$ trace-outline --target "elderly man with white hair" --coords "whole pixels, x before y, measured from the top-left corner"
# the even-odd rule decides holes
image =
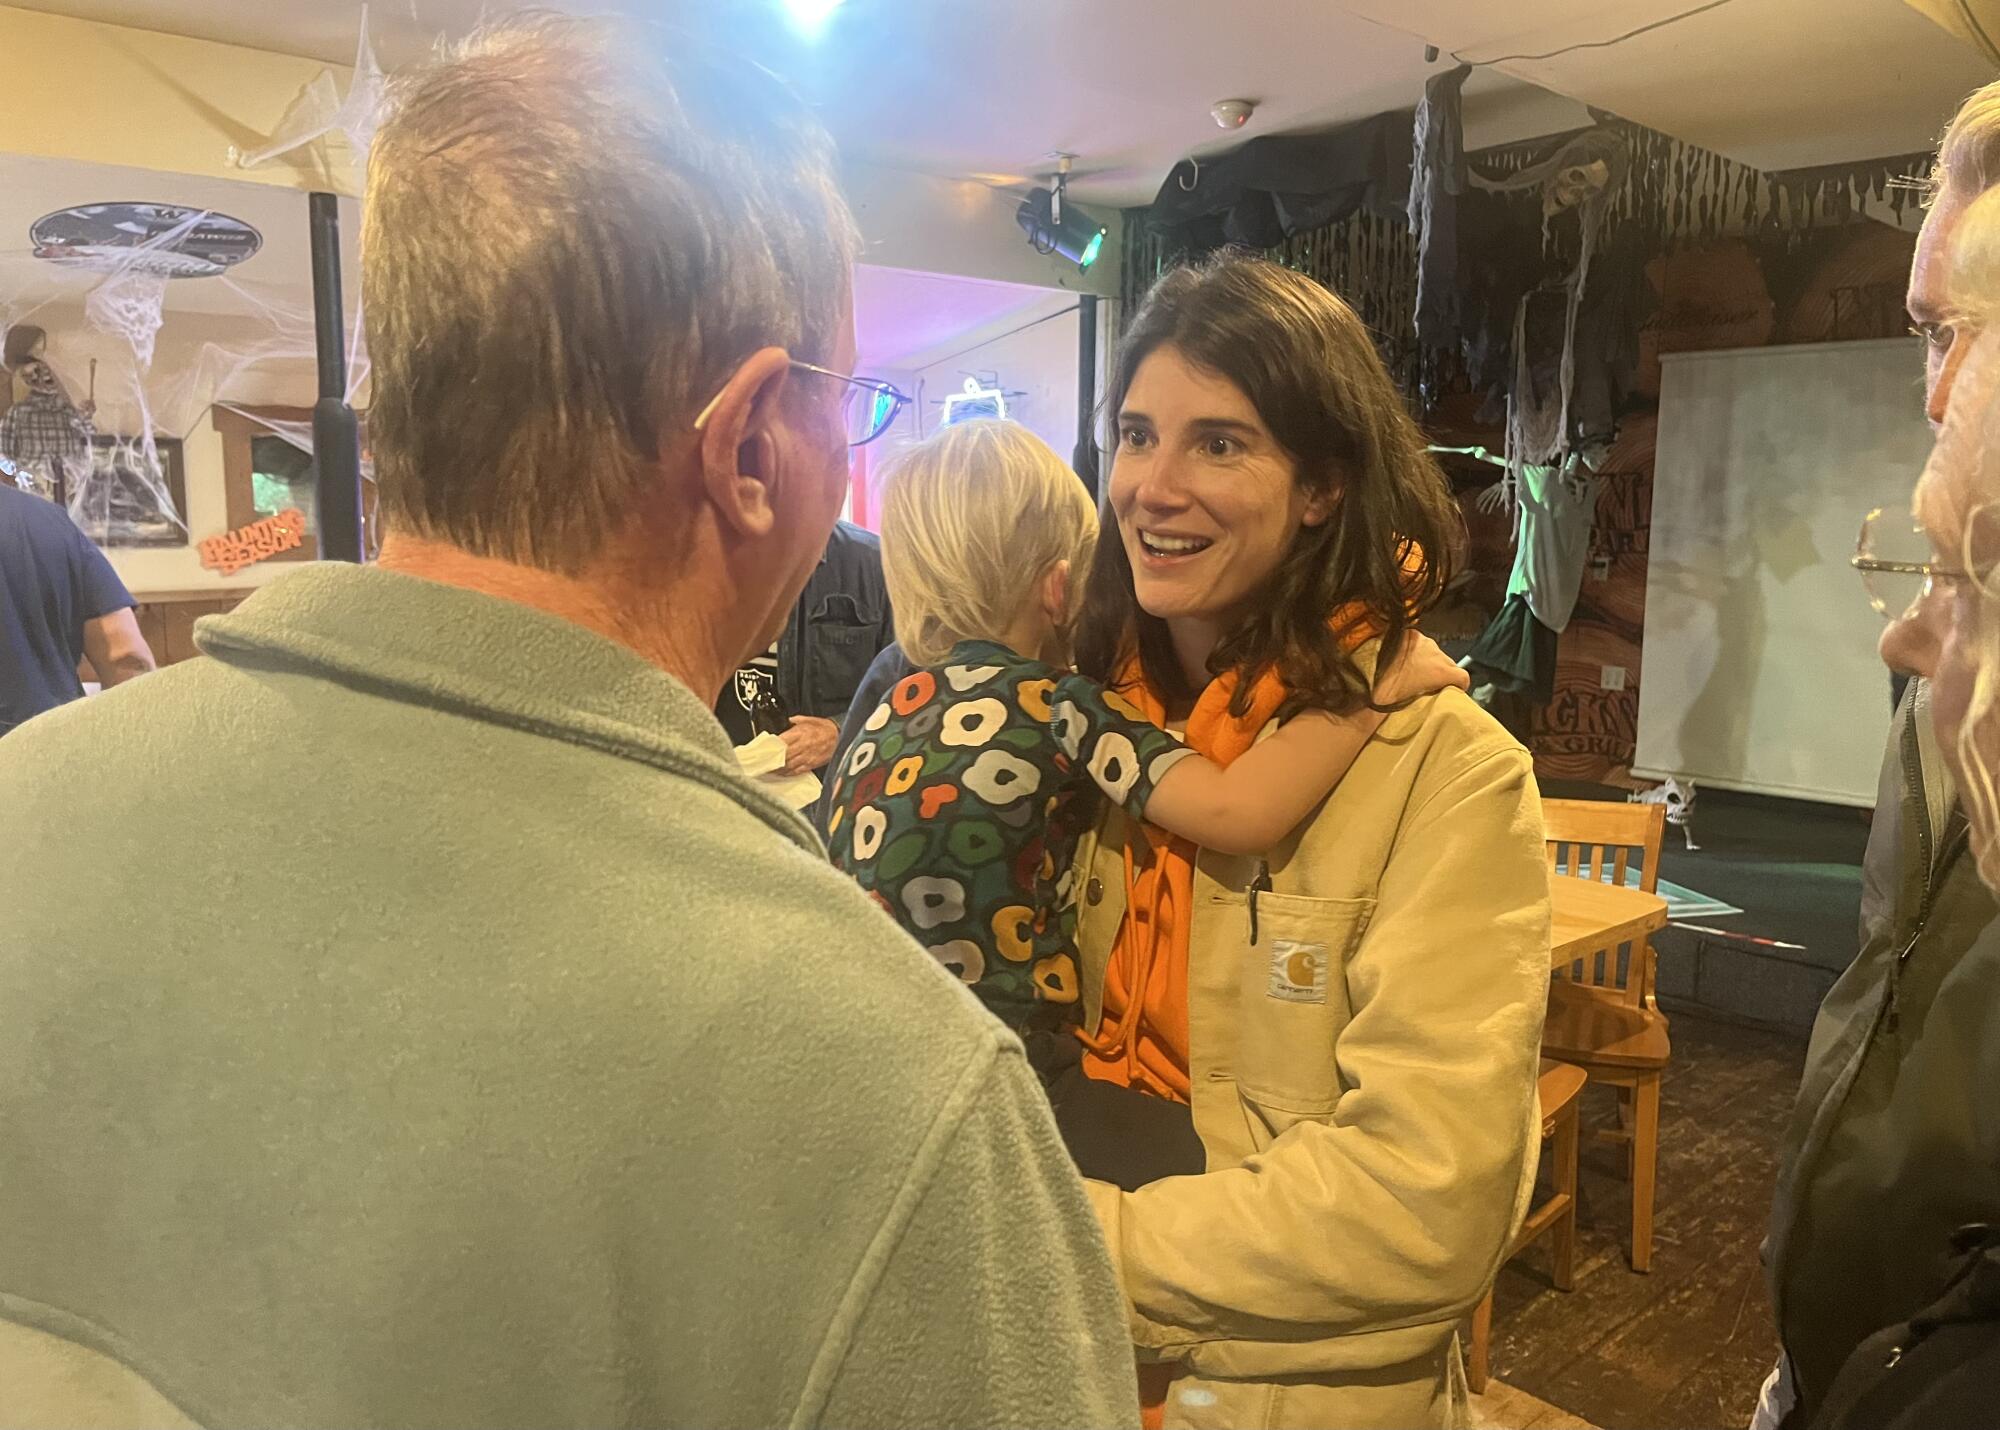
[[[2000,190],[1990,190],[1970,205],[1953,240],[1947,313],[1958,334],[1941,380],[1943,419],[1939,437],[1909,507],[1890,509],[1879,519],[1914,537],[1898,561],[1865,550],[1856,560],[1872,581],[1901,581],[1906,595],[1882,640],[1883,658],[1929,682],[1931,728],[1965,810],[1970,859],[1988,888],[2000,893],[2000,327]],[[1814,1430],[1925,1430],[1992,1425],[2000,1367],[2000,1200],[2000,1119],[1992,1111],[1993,1092],[2000,1087],[2000,950],[1982,943],[1950,969],[1933,998],[1922,1037],[1935,1066],[1959,1073],[1957,1096],[1940,1083],[1925,1126],[1914,1130],[1909,1174],[1938,1184],[1927,1193],[1937,1203],[1956,1203],[1966,1222],[1924,1255],[1913,1245],[1917,1271],[1932,1276],[1932,1297],[1861,1344],[1850,1357],[1813,1420]],[[1883,1187],[1885,1201],[1910,1195],[1908,1188]]]
[[[1826,997],[1817,1018],[1777,1188],[1765,1255],[1784,1356],[1760,1403],[1755,1425],[1796,1430],[1819,1422],[1841,1367],[1872,1332],[1910,1317],[1935,1296],[1937,1268],[1956,1229],[1969,1222],[2000,1221],[2000,1112],[1978,1051],[1962,1037],[1974,987],[2000,999],[2000,905],[1979,876],[1979,859],[1969,842],[1963,773],[1940,743],[1933,720],[1945,691],[1922,677],[1911,681],[1896,715],[1865,861],[1860,954]],[[1953,119],[1939,149],[1934,198],[1917,245],[1907,299],[1911,319],[1927,348],[1926,412],[1942,424],[1973,334],[1952,285],[1954,255],[1968,213],[2000,179],[2000,83],[1971,95]],[[1874,521],[1857,560],[1873,581],[1877,604],[1893,617],[1930,585],[1921,575],[1896,595],[1884,581],[1913,574],[1911,521],[1896,492],[1884,491],[1888,513]],[[1884,636],[1883,656],[1892,671],[1928,676],[1936,667],[1934,629],[1905,617]]]
[[[776,636],[824,549],[847,475],[853,233],[824,136],[767,76],[647,32],[546,15],[503,23],[405,77],[372,151],[362,257],[374,396],[369,419],[386,531],[379,567],[320,564],[282,578],[197,633],[207,657],[37,720],[0,744],[0,802],[11,838],[0,879],[0,1423],[325,1426],[1106,1425],[1138,1421],[1123,1307],[1099,1233],[1019,1043],[841,874],[802,819],[743,780],[711,709],[723,680]]]

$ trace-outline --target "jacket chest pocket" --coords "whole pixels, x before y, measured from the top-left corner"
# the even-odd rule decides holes
[[[805,636],[809,648],[806,653],[804,697],[809,708],[804,712],[838,720],[843,717],[878,650],[877,641],[882,622],[879,613],[865,610],[853,596],[834,592],[823,598],[809,614]]]
[[[1247,895],[1226,897],[1239,924],[1238,1023],[1233,1074],[1240,1093],[1251,1102],[1275,1111],[1313,1118],[1331,1114],[1343,1091],[1335,1053],[1336,1041],[1352,1015],[1345,968],[1374,911],[1373,899],[1328,899],[1254,891]]]
[[[1077,915],[1075,941],[1083,995],[1085,1026],[1094,1032],[1101,1012],[1105,978],[1115,942],[1127,908],[1122,851],[1122,829],[1115,814],[1109,823],[1118,832],[1110,837],[1099,831],[1088,832],[1079,843],[1068,890],[1058,890],[1074,900]]]

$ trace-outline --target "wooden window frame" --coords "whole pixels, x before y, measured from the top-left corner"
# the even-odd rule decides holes
[[[256,437],[278,435],[257,419],[311,426],[313,409],[271,405],[226,407],[218,405],[213,410],[213,424],[222,441],[227,530],[236,530],[258,520],[253,480],[252,441]],[[317,515],[314,526],[301,546],[266,559],[274,561],[307,561],[319,559]],[[371,483],[363,485],[364,529],[372,532],[376,494]],[[366,413],[357,413],[364,452],[366,447]]]

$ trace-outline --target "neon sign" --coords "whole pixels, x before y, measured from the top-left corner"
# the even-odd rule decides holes
[[[960,393],[947,395],[943,400],[942,425],[948,426],[963,421],[981,419],[1004,419],[1007,415],[1005,397],[1001,387],[984,388],[975,377],[967,377]]]

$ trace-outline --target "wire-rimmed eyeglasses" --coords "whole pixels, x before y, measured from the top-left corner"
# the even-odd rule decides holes
[[[847,446],[852,447],[866,445],[883,435],[913,399],[886,381],[849,375],[799,360],[790,360],[789,367],[794,370],[832,379],[843,384],[841,411]],[[705,427],[720,399],[719,392],[696,418],[693,425],[698,430]]]
[[[1904,615],[1941,585],[1955,585],[1969,579],[1965,571],[1933,560],[1930,537],[1906,510],[1893,512],[1878,507],[1865,517],[1851,564],[1860,573],[1871,605],[1888,620]]]
[[[892,384],[882,380],[847,375],[798,360],[791,360],[790,365],[794,370],[831,378],[846,385],[842,399],[842,414],[849,447],[855,447],[870,443],[883,435],[912,400]]]

